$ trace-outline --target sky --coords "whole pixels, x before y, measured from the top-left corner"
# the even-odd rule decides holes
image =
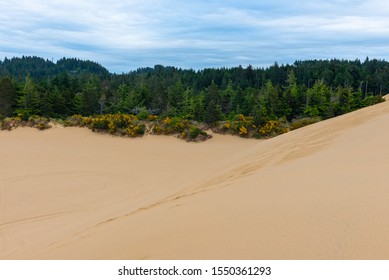
[[[55,61],[63,57],[78,58],[98,62],[112,72],[118,73],[127,72],[142,67],[150,67],[159,64],[189,69],[200,69],[212,67],[228,67],[241,66],[267,67],[277,61],[280,64],[292,63],[297,60],[316,59],[359,59],[364,60],[366,57],[389,60],[389,1],[379,0],[313,0],[309,1],[291,0],[161,0],[79,0],[75,1],[63,0],[0,0],[0,59],[32,55]]]

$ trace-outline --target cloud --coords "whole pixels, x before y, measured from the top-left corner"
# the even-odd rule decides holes
[[[8,56],[37,55],[47,58],[76,57],[97,61],[115,72],[126,72],[139,67],[157,64],[172,65],[185,68],[195,68],[245,65],[266,66],[276,61],[283,63],[292,63],[296,60],[318,58],[363,58],[367,56],[387,59],[389,22],[386,15],[389,11],[389,4],[383,1],[373,0],[362,1],[340,0],[287,1],[283,0],[265,1],[255,1],[209,0],[205,1],[151,0],[112,1],[90,0],[69,1],[61,0],[10,0],[2,4],[2,13],[0,13],[0,57]]]

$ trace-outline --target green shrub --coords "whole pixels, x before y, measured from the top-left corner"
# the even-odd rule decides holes
[[[380,95],[376,96],[368,96],[364,99],[363,99],[362,104],[365,108],[365,106],[369,106],[379,103],[383,102],[386,100]]]
[[[318,122],[322,119],[318,117],[313,118],[307,117],[308,118],[296,119],[298,120],[293,120],[290,125],[290,130],[294,130],[311,124]]]
[[[80,115],[74,115],[66,120],[65,125],[70,126],[87,127],[95,131],[102,132],[106,132],[110,134],[128,136],[134,137],[142,135],[145,133],[145,125],[140,123],[139,119],[135,115],[117,114],[108,114],[104,115],[84,117]]]
[[[48,123],[51,121],[47,118],[36,116],[31,116],[27,119],[29,120],[23,120],[19,115],[18,117],[6,118],[1,121],[0,122],[0,129],[3,130],[12,130],[13,128],[22,127],[29,127],[36,128],[40,130],[48,129],[52,126]]]
[[[9,119],[7,118],[0,121],[0,129],[3,130],[10,130],[12,129],[12,125]]]
[[[148,111],[146,110],[142,110],[141,112],[137,114],[137,118],[140,120],[147,120],[149,116]]]
[[[66,126],[88,127],[94,131],[100,132],[104,132],[115,135],[119,135],[133,137],[144,135],[146,131],[150,131],[153,134],[175,135],[180,138],[189,141],[202,141],[208,139],[210,136],[195,124],[187,120],[177,117],[168,117],[161,119],[154,115],[143,115],[139,121],[139,116],[120,114],[108,114],[104,115],[84,117],[80,115],[74,115],[65,121]]]
[[[31,111],[33,110],[27,109],[19,109],[15,110],[15,112],[16,116],[21,118],[22,121],[28,121],[30,117],[34,115],[35,114]]]
[[[189,135],[190,139],[194,139],[198,137],[198,134],[199,136],[202,132],[202,130],[197,127],[194,126],[190,128],[189,131]]]
[[[42,130],[46,129],[51,128],[51,125],[49,123],[49,119],[35,115],[36,116],[31,116],[28,120],[27,124],[25,125],[36,128],[40,130]]]
[[[80,127],[85,126],[85,122],[83,117],[80,115],[74,115],[68,118],[64,121],[64,126],[75,126]]]

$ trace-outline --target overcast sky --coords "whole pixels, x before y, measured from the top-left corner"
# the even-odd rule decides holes
[[[76,0],[1,0],[0,23],[0,60],[16,56],[33,55],[56,60],[63,57],[75,57],[95,61],[106,67],[112,72],[127,72],[134,69],[159,64],[186,68],[201,69],[207,67],[228,67],[251,64],[256,67],[268,66],[276,61],[280,63],[292,63],[296,60],[336,58],[352,59],[368,57],[389,60],[389,1],[379,0],[329,0],[325,1],[279,0],[143,0]]]

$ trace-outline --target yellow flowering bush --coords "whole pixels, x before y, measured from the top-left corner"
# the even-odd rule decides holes
[[[49,123],[50,120],[46,118],[35,115],[29,118],[27,124],[26,122],[26,126],[28,126],[36,128],[40,130],[42,130],[47,129],[51,127]]]
[[[74,126],[87,127],[95,131],[103,132],[107,132],[111,134],[115,134],[134,137],[145,134],[145,124],[140,123],[137,117],[133,115],[119,114],[106,114],[108,115],[91,116],[87,117],[83,117],[80,115],[74,115],[66,120],[65,124],[68,126]]]
[[[239,131],[239,135],[244,136],[246,136],[248,133],[248,131],[246,127],[242,126],[243,127],[240,127]]]
[[[232,132],[232,134],[238,134],[239,136],[246,137],[251,136],[253,133],[253,129],[257,128],[254,124],[253,118],[249,116],[245,116],[242,114],[237,114],[235,117],[230,120],[225,121],[223,125],[221,126],[221,130],[225,132]]]
[[[268,136],[275,133],[279,126],[279,121],[275,120],[268,120],[264,125],[259,128],[259,134],[262,136]]]
[[[168,117],[166,117],[163,122],[165,125],[169,125],[171,121],[172,120]]]
[[[149,114],[147,118],[148,121],[154,121],[159,118],[158,117],[158,116],[150,114]]]
[[[171,117],[166,117],[163,121],[158,123],[159,124],[158,126],[154,126],[154,131],[158,134],[165,134],[170,135],[168,134],[182,133],[185,129],[189,128],[189,123],[187,120],[179,118],[180,117],[175,117],[169,118]]]
[[[180,138],[189,141],[202,141],[208,139],[210,136],[204,131],[188,120],[177,117],[171,117],[159,118],[154,115],[148,115],[147,119],[143,118],[140,121],[137,116],[122,114],[108,114],[106,115],[91,116],[85,117],[78,115],[74,115],[65,121],[65,126],[72,126],[87,127],[98,132],[106,132],[111,134],[132,137],[144,135],[147,131],[152,134],[156,134],[175,135]]]
[[[227,130],[231,128],[231,123],[228,119],[223,125],[223,129]]]
[[[168,117],[161,119],[157,119],[153,122],[152,133],[154,134],[175,135],[179,138],[184,139],[188,141],[204,141],[210,137],[204,130],[200,129],[197,125],[190,121],[179,117]]]

